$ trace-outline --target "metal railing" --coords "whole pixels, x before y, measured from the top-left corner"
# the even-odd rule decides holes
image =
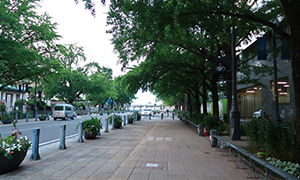
[[[249,162],[247,174],[247,178],[259,178],[258,167],[263,170],[264,170],[265,174],[265,178],[263,179],[272,179],[272,174],[276,174],[278,176],[287,180],[300,180],[287,172],[281,170],[267,162],[250,153],[243,149],[238,147],[235,145],[229,142],[223,138],[211,133],[211,146],[219,148],[222,156],[229,156],[228,161],[236,162],[236,168],[239,169],[247,169],[246,160]],[[192,129],[196,131],[200,136],[201,132],[201,128],[199,131],[199,125],[197,125],[190,121],[181,117],[180,118],[181,122],[182,121],[188,126]],[[212,130],[215,131],[216,133],[216,130]],[[212,141],[217,141],[215,142]]]

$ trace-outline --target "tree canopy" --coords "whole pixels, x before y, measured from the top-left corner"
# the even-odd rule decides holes
[[[39,15],[35,12],[35,8],[39,5],[37,0],[31,0],[13,1],[5,0],[0,2],[0,15],[1,19],[0,24],[0,90],[9,85],[16,85],[24,79],[33,80],[37,77],[41,78],[45,77],[42,75],[56,72],[59,67],[59,62],[55,59],[51,58],[50,55],[54,48],[54,43],[60,36],[55,32],[56,28],[56,23],[52,23],[50,17],[46,14]]]

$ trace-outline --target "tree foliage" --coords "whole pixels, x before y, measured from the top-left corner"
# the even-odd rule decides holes
[[[51,18],[46,14],[39,15],[35,11],[35,9],[38,5],[36,0],[28,0],[16,1],[4,0],[0,2],[0,18],[1,16],[0,26],[0,90],[9,85],[14,85],[18,83],[23,79],[32,80],[38,76],[43,79],[43,75],[55,72],[59,65],[58,61],[50,57],[50,54],[54,48],[54,41],[61,37],[55,33],[56,24],[51,22]]]

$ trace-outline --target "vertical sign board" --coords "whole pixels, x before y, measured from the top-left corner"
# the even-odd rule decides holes
[[[283,39],[282,40],[282,44],[281,42],[282,48],[282,53],[281,51],[282,56],[282,60],[290,60],[291,54],[291,49],[290,44],[287,40]]]
[[[262,37],[258,38],[257,37],[257,42],[258,54],[257,54],[258,56],[258,60],[267,60],[267,51],[266,38]]]
[[[218,58],[217,61],[217,69],[216,67],[217,72],[217,76],[219,81],[225,81],[226,64],[226,58]]]

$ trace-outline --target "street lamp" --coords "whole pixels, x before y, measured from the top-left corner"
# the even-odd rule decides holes
[[[237,100],[237,93],[236,74],[236,61],[235,42],[235,38],[234,27],[232,27],[231,32],[231,48],[232,62],[232,102],[230,114],[230,136],[231,140],[239,140],[241,139],[240,128],[240,113],[238,109]]]

